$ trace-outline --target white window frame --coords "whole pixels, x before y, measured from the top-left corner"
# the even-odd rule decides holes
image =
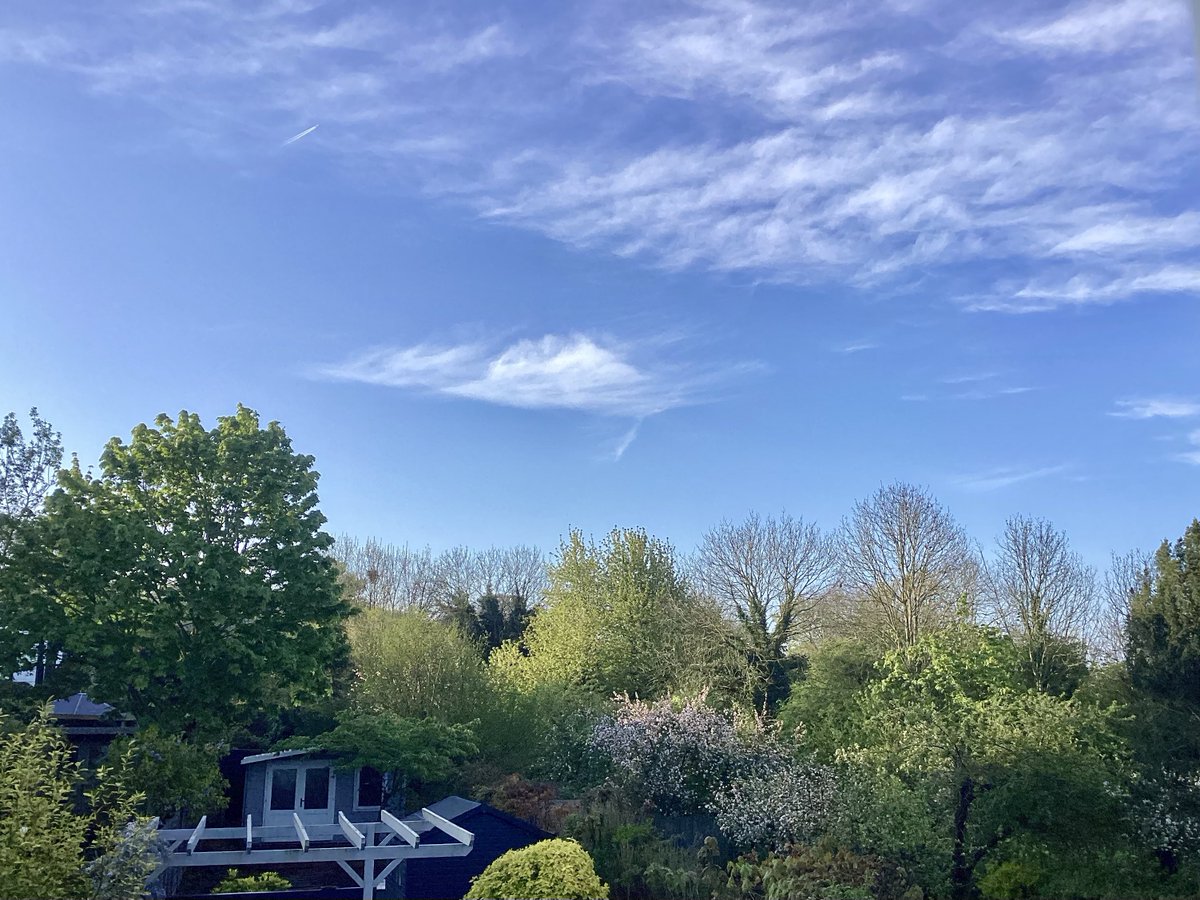
[[[381,805],[373,805],[359,806],[360,786],[360,780],[363,767],[357,767],[355,773],[353,791],[353,808],[357,811],[376,811],[382,809]],[[381,800],[382,798],[383,786],[382,781],[384,773],[380,773],[381,783]]]

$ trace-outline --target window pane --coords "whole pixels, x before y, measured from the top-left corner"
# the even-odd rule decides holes
[[[271,777],[271,796],[270,809],[275,810],[291,810],[295,808],[297,777],[297,770],[293,768],[273,769]]]
[[[305,775],[304,809],[324,809],[329,807],[330,770],[328,766],[318,768],[306,768]]]
[[[382,798],[382,776],[380,772],[370,767],[364,767],[360,770],[356,806],[361,807],[380,806]]]

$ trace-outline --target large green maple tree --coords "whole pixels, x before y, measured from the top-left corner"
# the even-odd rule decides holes
[[[283,428],[275,422],[262,426],[255,412],[240,405],[234,415],[219,418],[215,428],[205,429],[197,415],[159,416],[154,426],[138,425],[127,443],[114,438],[104,450],[98,476],[82,471],[77,463],[62,473],[17,567],[35,575],[19,580],[21,595],[2,598],[30,613],[21,619],[28,639],[44,641],[54,650],[46,681],[59,693],[76,687],[162,728],[198,738],[226,731],[267,708],[301,702],[327,692],[335,664],[346,655],[343,621],[351,610],[341,597],[318,502],[313,457],[295,453]]]

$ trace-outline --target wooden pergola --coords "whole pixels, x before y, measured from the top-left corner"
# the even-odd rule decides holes
[[[363,900],[373,900],[376,887],[405,859],[464,856],[471,851],[475,839],[472,833],[426,808],[420,811],[420,818],[449,837],[451,842],[422,844],[420,835],[404,821],[384,810],[378,822],[353,823],[339,810],[336,824],[305,824],[294,812],[292,826],[253,826],[253,816],[247,816],[245,827],[207,828],[206,816],[192,829],[158,829],[158,835],[165,843],[168,855],[152,877],[171,867],[271,865],[330,862],[339,865],[362,890]],[[201,849],[203,841],[219,841],[245,843],[236,849]]]

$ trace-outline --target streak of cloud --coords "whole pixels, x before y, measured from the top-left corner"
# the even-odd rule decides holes
[[[952,483],[962,489],[973,492],[987,492],[999,490],[1032,480],[1045,478],[1064,473],[1069,467],[1064,465],[1024,468],[1005,466],[981,472],[957,476],[952,479]]]
[[[319,127],[319,123],[308,128],[289,138],[283,142],[282,146],[286,146],[296,142],[315,131]]]
[[[1117,409],[1109,413],[1110,416],[1133,419],[1170,418],[1184,418],[1200,415],[1200,402],[1195,400],[1175,397],[1157,397],[1155,398],[1125,399],[1116,401]]]

